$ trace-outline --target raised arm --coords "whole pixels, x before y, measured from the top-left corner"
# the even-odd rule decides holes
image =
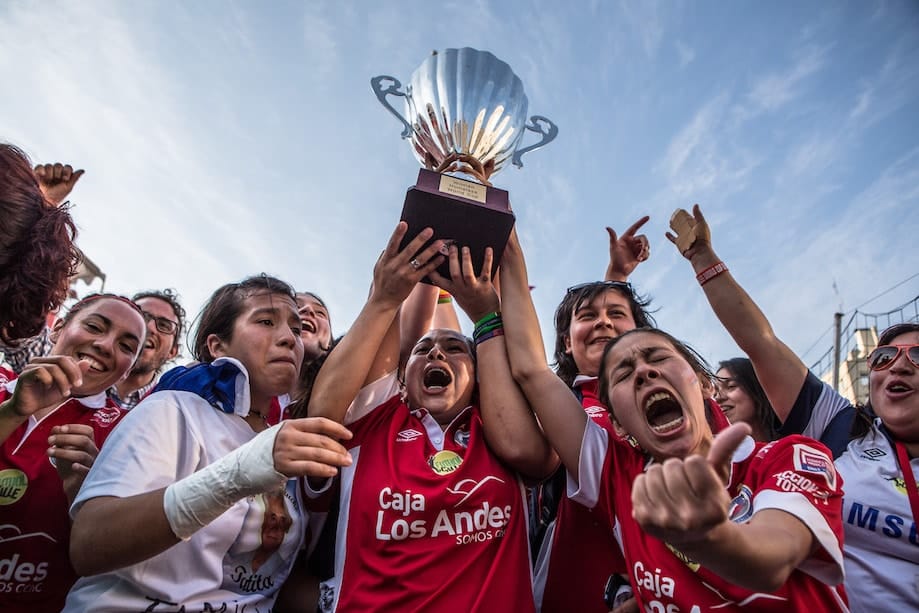
[[[490,277],[493,253],[490,247],[486,251],[481,273],[477,275],[474,270],[469,249],[463,246],[461,255],[456,246],[451,246],[449,259],[451,279],[443,278],[435,272],[431,276],[438,284],[453,295],[457,303],[475,323],[487,319],[490,323],[488,330],[477,330],[475,335],[479,404],[488,445],[499,458],[524,476],[539,480],[548,476],[558,466],[558,458],[546,439],[522,392],[514,380],[508,359],[504,336],[501,332],[500,300]]]
[[[34,171],[41,190],[45,197],[51,205],[58,206],[65,200],[85,171],[81,169],[76,170],[69,164],[49,163],[35,166]]]
[[[407,231],[407,224],[400,221],[374,268],[373,285],[368,299],[351,328],[341,341],[329,355],[314,384],[308,410],[309,416],[319,416],[342,422],[349,406],[363,385],[397,369],[399,356],[399,340],[397,314],[400,306],[421,278],[433,271],[444,259],[438,252],[442,244],[436,241],[422,251],[422,246],[434,234],[430,228],[424,229],[400,251],[398,245]]]
[[[552,372],[546,360],[543,342],[535,309],[531,299],[525,262],[516,231],[512,232],[501,263],[501,283],[505,336],[512,374],[525,395],[542,426],[543,432],[569,472],[577,479],[582,441],[588,418],[580,403],[565,383]]]
[[[807,367],[790,348],[777,337],[768,320],[753,300],[737,282],[716,254],[712,246],[710,229],[698,205],[694,205],[692,215],[681,209],[677,210],[671,219],[671,226],[676,234],[668,232],[667,236],[680,250],[683,256],[690,261],[705,294],[715,314],[744,353],[750,358],[758,378],[778,418],[783,422],[787,419],[807,376]]]
[[[640,263],[648,259],[650,252],[650,246],[647,238],[644,234],[636,235],[636,233],[651,217],[643,216],[631,226],[620,237],[611,226],[606,228],[609,235],[609,261],[605,277],[606,281],[628,281],[628,277]]]
[[[432,328],[438,297],[440,290],[437,286],[421,283],[417,283],[401,306],[399,319],[400,337],[400,363],[404,363],[416,342]]]

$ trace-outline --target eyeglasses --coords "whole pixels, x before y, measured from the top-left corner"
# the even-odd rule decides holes
[[[619,281],[596,281],[592,282],[582,283],[567,288],[567,293],[577,292],[589,288],[597,288],[602,287],[610,289],[621,289],[627,291],[630,295],[633,292],[631,284],[627,282]]]
[[[909,361],[915,366],[919,368],[919,344],[911,345],[890,345],[880,346],[870,353],[867,359],[868,367],[873,371],[878,371],[887,369],[896,361],[905,349]]]
[[[154,321],[156,329],[163,334],[175,335],[178,329],[178,323],[164,317],[156,316],[148,312],[142,311],[145,322]]]

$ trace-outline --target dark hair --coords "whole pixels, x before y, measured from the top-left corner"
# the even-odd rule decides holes
[[[313,292],[305,291],[297,291],[295,296],[310,296],[315,300],[325,309],[329,326],[329,335],[330,335],[328,347],[323,348],[326,354],[340,341],[340,338],[336,340],[332,332],[331,321],[328,306],[322,298]],[[298,307],[299,309],[299,302]]]
[[[167,303],[173,311],[176,317],[178,326],[175,334],[173,347],[179,347],[180,338],[185,328],[186,311],[178,301],[179,297],[178,293],[173,288],[167,288],[163,290],[150,290],[139,292],[133,295],[132,300],[136,302],[143,299],[150,298],[155,298]]]
[[[752,362],[747,358],[737,357],[719,362],[718,368],[728,370],[730,376],[751,399],[754,406],[754,418],[757,423],[771,440],[775,440],[778,436],[776,429],[776,417],[775,412],[769,400],[756,375]],[[724,381],[726,378],[715,377]]]
[[[251,276],[237,283],[226,284],[215,291],[201,311],[192,350],[193,356],[199,361],[209,363],[215,359],[207,347],[207,338],[213,334],[227,342],[231,342],[234,325],[242,311],[244,302],[250,296],[261,293],[267,293],[284,295],[296,303],[294,290],[285,282],[263,273],[257,276]]]
[[[650,328],[656,326],[656,322],[647,310],[650,303],[650,298],[640,296],[627,287],[612,285],[608,282],[598,281],[599,282],[584,285],[568,291],[556,310],[554,319],[556,336],[554,355],[554,366],[557,374],[570,388],[579,371],[572,355],[566,352],[566,345],[565,340],[568,335],[574,312],[585,304],[607,291],[616,291],[627,299],[636,328]]]
[[[130,299],[120,295],[109,293],[95,293],[87,296],[80,300],[69,308],[65,314],[61,317],[55,327],[55,331],[62,329],[70,323],[78,313],[84,310],[90,304],[106,299],[112,299],[126,304],[133,308],[144,322],[143,313],[139,306]],[[141,348],[146,338],[147,331],[146,324],[143,327],[143,336],[139,339]]]
[[[670,342],[680,355],[687,361],[698,376],[712,380],[714,376],[707,362],[693,348],[664,331],[651,327],[642,327],[628,331],[613,339],[606,346],[601,361],[598,384],[598,392],[599,400],[612,412],[613,408],[609,398],[607,372],[606,363],[612,348],[628,336],[639,333],[650,333],[658,336]],[[706,413],[710,411],[706,402]]]
[[[898,336],[912,332],[919,332],[919,323],[913,322],[903,322],[889,327],[882,332],[879,338],[878,346],[888,345]]]
[[[874,421],[876,414],[870,402],[870,390],[869,392],[869,398],[865,405],[857,405],[855,415],[850,432],[851,439],[857,439],[862,438],[868,434]],[[878,341],[878,346],[888,345],[898,336],[912,332],[919,332],[919,323],[913,322],[903,322],[889,327],[882,332]]]
[[[81,258],[80,253],[74,244],[76,228],[67,208],[53,206],[44,198],[28,157],[14,145],[0,143],[0,217],[3,221],[0,240],[0,342],[13,345],[16,340],[36,335],[42,328],[46,314],[58,308],[67,297],[68,280],[75,272]]]
[[[302,418],[308,416],[308,407],[313,387],[316,379],[321,368],[333,349],[339,344],[343,336],[332,339],[329,349],[318,357],[311,359],[305,357],[301,368],[296,390],[296,395],[288,409],[288,414],[290,418]]]

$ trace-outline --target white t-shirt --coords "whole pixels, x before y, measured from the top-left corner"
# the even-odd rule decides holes
[[[866,437],[850,441],[845,451],[834,462],[844,481],[842,517],[845,537],[844,556],[846,578],[845,585],[852,611],[919,611],[919,537],[894,449],[879,428],[881,421],[877,419]],[[818,398],[806,415],[811,433],[817,437],[849,403],[830,387],[809,374],[804,388],[810,387],[809,397]],[[919,474],[919,459],[912,459],[911,464],[914,474]],[[804,412],[794,415],[790,419],[801,419]],[[800,396],[808,395],[805,389]]]
[[[287,577],[303,542],[304,514],[298,481],[291,479],[284,490],[243,499],[190,538],[147,560],[116,571],[79,579],[68,596],[64,612],[99,611],[249,611],[270,611],[279,588]],[[192,392],[167,390],[154,393],[132,410],[113,432],[95,462],[70,511],[73,517],[85,501],[100,496],[126,497],[160,489],[208,465],[255,437],[255,433],[239,415],[223,413]],[[248,411],[248,394],[237,394],[237,409]],[[237,390],[248,389],[248,381],[238,381]]]
[[[844,479],[843,521],[845,532],[845,559],[846,587],[852,611],[888,611],[892,612],[919,611],[919,538],[895,452],[889,441],[878,428],[879,419],[866,436],[852,441],[847,450],[836,462],[837,469]],[[919,474],[919,459],[912,459],[910,463],[914,474]]]

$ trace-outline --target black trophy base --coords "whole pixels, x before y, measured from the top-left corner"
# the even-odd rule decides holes
[[[492,278],[496,272],[515,219],[510,209],[507,191],[421,168],[417,184],[408,189],[400,219],[408,223],[408,230],[400,246],[401,249],[426,227],[430,227],[435,231],[433,237],[425,246],[438,239],[452,241],[459,247],[469,246],[475,272],[479,272],[483,264],[486,247],[492,247],[494,255],[492,270]],[[449,263],[445,261],[437,270],[443,277],[450,278]],[[421,282],[434,284],[427,276]]]

